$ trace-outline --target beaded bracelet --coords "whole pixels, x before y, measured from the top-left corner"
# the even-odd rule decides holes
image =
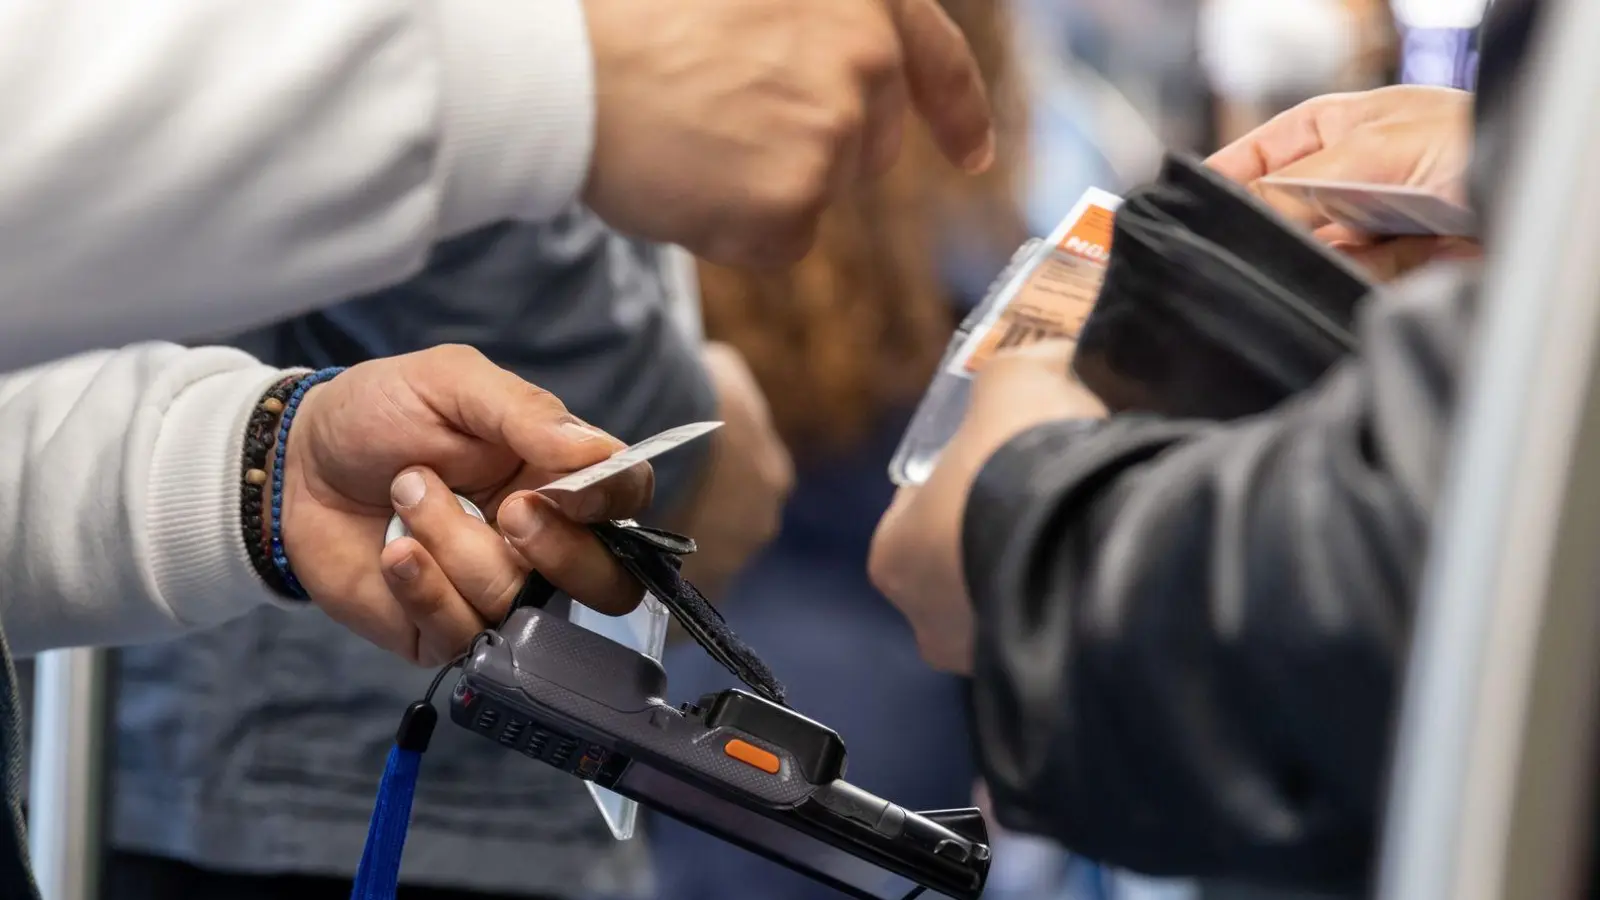
[[[240,522],[243,542],[252,566],[268,587],[281,596],[292,596],[272,560],[268,547],[268,532],[265,519],[264,489],[268,479],[268,458],[275,441],[277,426],[290,394],[301,376],[289,376],[276,383],[264,393],[253,410],[246,428],[241,461]]]
[[[271,474],[270,523],[271,538],[270,549],[273,564],[287,588],[288,596],[301,600],[308,599],[308,594],[295,576],[284,547],[282,531],[282,508],[285,461],[289,432],[300,404],[310,389],[331,379],[343,371],[342,366],[321,370],[302,377],[293,384],[280,419],[274,449],[274,466]]]

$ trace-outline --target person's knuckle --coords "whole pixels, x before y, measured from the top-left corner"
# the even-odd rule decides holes
[[[893,547],[895,540],[892,534],[880,532],[871,547],[868,560],[868,573],[870,582],[883,593],[891,598],[897,595],[897,588],[900,575],[896,563],[897,550]]]
[[[852,142],[865,131],[867,124],[867,115],[864,103],[860,96],[854,96],[832,105],[823,119],[821,129],[827,144],[835,148],[840,148]],[[821,169],[821,173],[824,178],[830,166],[825,164],[813,167]]]
[[[411,587],[407,586],[398,592],[401,600],[409,616],[416,622],[427,622],[440,616],[445,610],[447,604],[440,592],[424,587]]]
[[[503,571],[486,583],[480,595],[477,607],[481,612],[497,614],[509,608],[519,592],[526,578],[522,574],[511,571]]]
[[[438,345],[431,351],[438,360],[451,367],[471,365],[487,361],[482,351],[471,345],[456,343]]]
[[[896,35],[889,25],[881,22],[877,27],[857,28],[854,33],[856,37],[852,50],[853,64],[862,75],[873,81],[892,75],[898,71],[903,64],[902,52]]]
[[[1013,351],[997,353],[980,371],[976,377],[974,386],[976,390],[987,391],[994,389],[998,385],[1003,385],[1015,379],[1018,375],[1029,363],[1028,357]]]
[[[762,215],[778,232],[791,230],[818,216],[825,205],[832,162],[832,149],[809,148],[804,152],[794,154],[788,165],[765,185],[762,198]]]

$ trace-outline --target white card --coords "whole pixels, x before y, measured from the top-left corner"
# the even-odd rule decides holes
[[[541,493],[558,492],[577,492],[716,430],[724,423],[717,421],[696,423],[675,427],[639,442],[590,467],[567,475],[538,489]]]
[[[1476,235],[1476,218],[1472,211],[1437,194],[1419,188],[1268,176],[1259,180],[1263,188],[1285,194],[1318,210],[1330,220],[1368,234],[1381,237],[1406,236],[1441,236],[1468,237]]]

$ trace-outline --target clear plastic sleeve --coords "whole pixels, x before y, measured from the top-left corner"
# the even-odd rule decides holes
[[[639,607],[625,616],[616,617],[597,612],[576,602],[571,602],[568,617],[574,624],[601,635],[660,662],[663,656],[670,618],[668,609],[652,595],[647,595]],[[632,839],[637,825],[637,803],[589,781],[584,782],[613,835],[619,841]]]
[[[1095,301],[1109,251],[1114,213],[1121,200],[1108,192],[1090,189],[1048,239],[1032,239],[1020,248],[977,307],[963,321],[949,343],[937,371],[891,461],[888,475],[899,486],[919,485],[926,480],[966,414],[975,375],[997,351],[1049,338],[1075,338]]]

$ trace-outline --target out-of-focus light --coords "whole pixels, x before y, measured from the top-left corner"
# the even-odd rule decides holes
[[[1396,18],[1405,26],[1413,28],[1449,28],[1470,29],[1479,25],[1489,4],[1487,0],[1392,0],[1392,9]]]
[[[1339,76],[1355,54],[1359,39],[1354,22],[1344,5],[1337,0],[1213,0],[1202,5],[1198,32],[1200,61],[1215,90],[1224,97],[1244,101],[1260,101],[1278,94],[1316,94],[1333,88]]]

